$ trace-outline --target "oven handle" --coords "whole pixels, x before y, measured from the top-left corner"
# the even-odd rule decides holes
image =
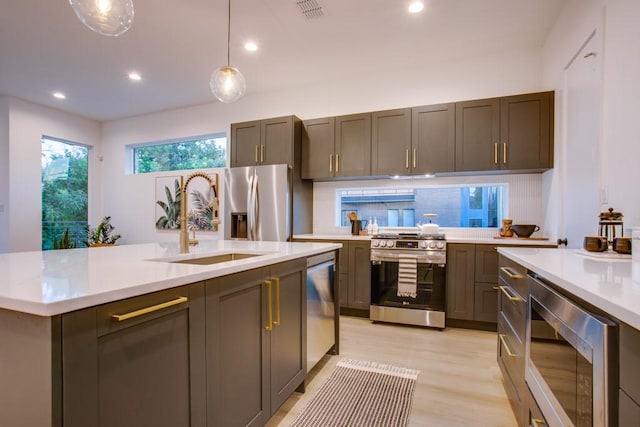
[[[507,267],[500,267],[500,270],[506,274],[510,279],[523,279],[524,277],[523,275],[514,273],[510,271]]]
[[[499,286],[499,288],[507,297],[509,301],[515,302],[524,301],[524,299],[519,296],[513,295],[510,292],[510,290],[508,291],[509,288],[506,286]]]
[[[499,334],[499,338],[509,357],[517,357],[518,355],[512,352],[507,343],[505,338],[505,334]]]

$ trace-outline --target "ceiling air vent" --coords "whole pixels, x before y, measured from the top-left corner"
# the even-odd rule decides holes
[[[316,0],[302,0],[296,2],[301,11],[307,19],[316,19],[324,16],[323,6]]]

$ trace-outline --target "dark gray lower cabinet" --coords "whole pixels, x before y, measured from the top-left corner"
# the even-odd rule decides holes
[[[305,279],[306,261],[302,259],[240,273],[208,281],[206,289],[208,426],[262,426],[290,395],[303,383],[306,373],[306,283]]]
[[[640,363],[640,331],[624,323],[620,323],[619,350],[619,424],[620,427],[640,426],[640,374],[638,374],[638,366]]]
[[[62,353],[62,417],[64,427],[109,426],[204,426],[206,421],[204,349],[205,345],[204,298],[203,282],[141,296],[61,315]]]

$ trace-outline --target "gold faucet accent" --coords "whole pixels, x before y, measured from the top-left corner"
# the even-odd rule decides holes
[[[203,172],[195,172],[188,176],[186,182],[182,176],[180,178],[180,221],[181,225],[180,232],[180,253],[189,253],[189,242],[187,226],[187,216],[188,186],[192,179],[199,177],[205,179],[210,185],[214,192],[214,197],[212,201],[212,225],[215,231],[217,231],[220,221],[218,217],[218,174],[215,174],[215,181],[207,174]],[[195,231],[193,240],[197,243],[195,239]]]

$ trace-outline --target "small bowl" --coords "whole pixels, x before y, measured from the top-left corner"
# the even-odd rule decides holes
[[[540,230],[539,226],[531,224],[514,224],[510,227],[518,237],[528,238],[535,232]]]

